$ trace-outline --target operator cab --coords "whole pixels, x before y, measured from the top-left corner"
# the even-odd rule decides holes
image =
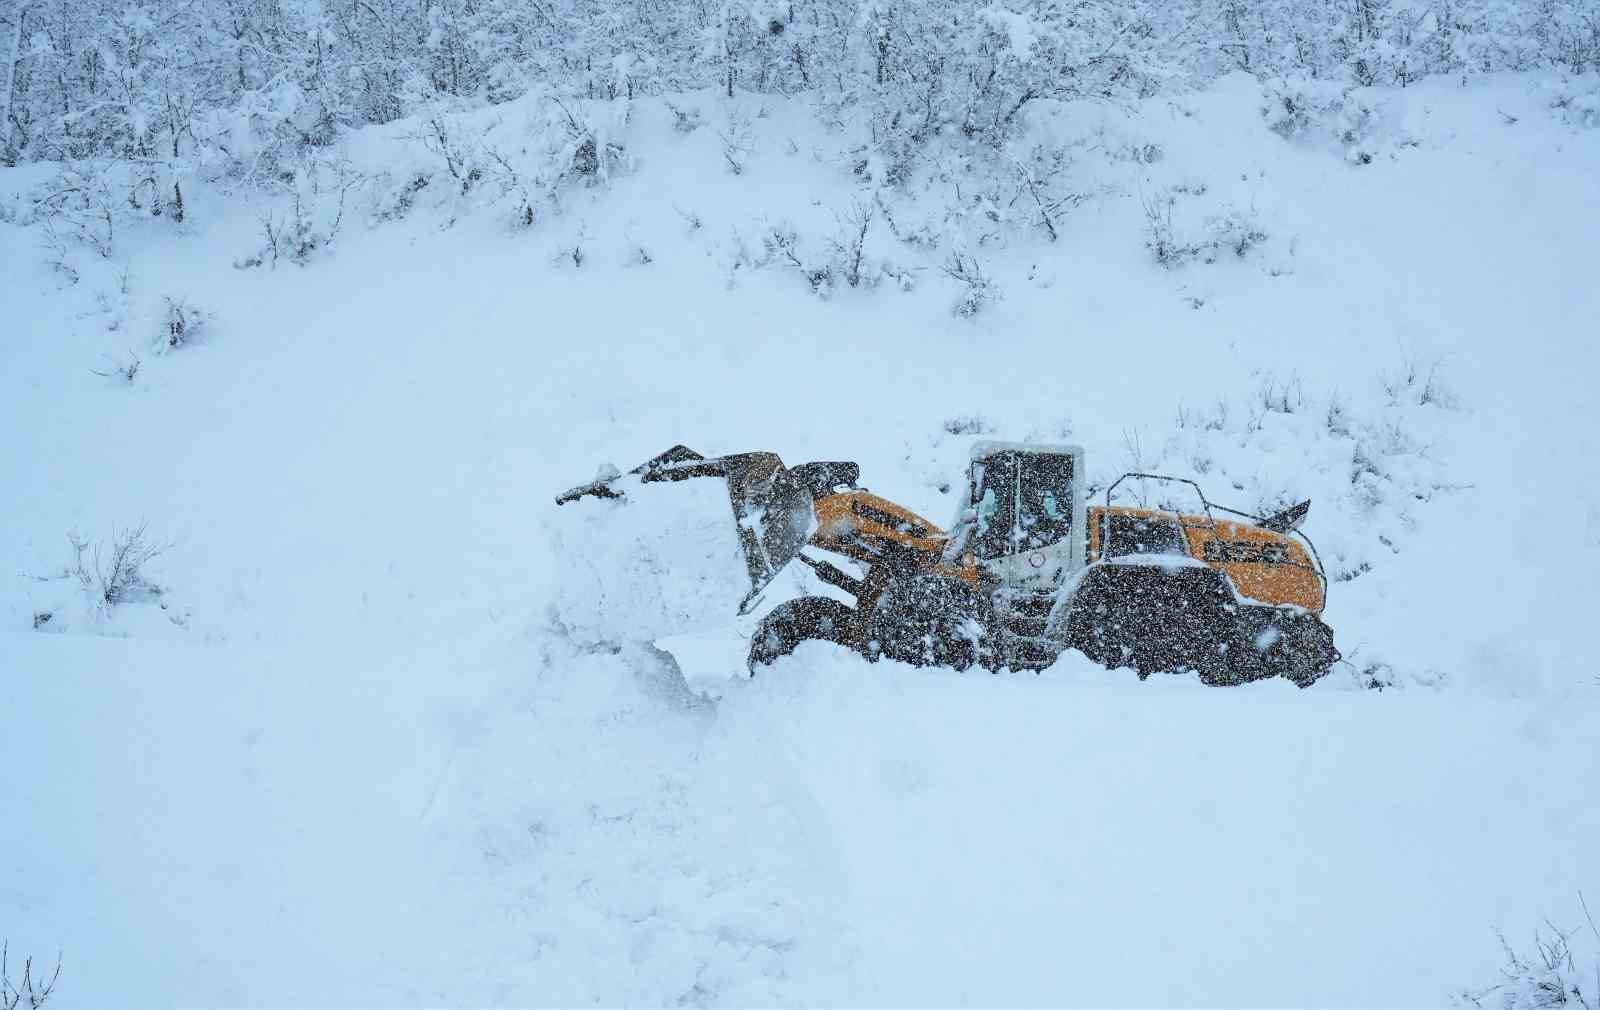
[[[1004,583],[1042,582],[1053,585],[1064,573],[1081,567],[1084,561],[1085,511],[1082,491],[1083,453],[1081,447],[985,442],[973,446],[969,475],[969,499],[955,525],[966,535],[960,537],[963,552],[982,568]]]

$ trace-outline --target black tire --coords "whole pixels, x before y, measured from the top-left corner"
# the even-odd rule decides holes
[[[994,663],[992,608],[987,597],[970,584],[955,578],[927,575],[897,578],[884,590],[864,628],[864,653],[870,658],[887,658],[917,666],[945,666],[960,671],[978,665],[993,669]]]
[[[803,597],[782,604],[765,615],[752,634],[747,664],[752,676],[758,666],[768,665],[780,657],[790,654],[805,640],[822,640],[851,646],[855,639],[854,630],[855,611],[839,601],[823,597]]]
[[[1203,682],[1218,683],[1224,675],[1236,624],[1232,596],[1218,574],[1209,569],[1184,567],[1171,572],[1154,566],[1106,565],[1089,572],[1075,592],[1067,625],[1067,645],[1083,652],[1091,661],[1111,669],[1131,666],[1143,680],[1155,672],[1198,672]]]

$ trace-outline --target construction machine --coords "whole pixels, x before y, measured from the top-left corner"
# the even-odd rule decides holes
[[[966,493],[948,530],[859,486],[859,466],[848,462],[815,462],[788,468],[774,452],[754,452],[706,458],[680,444],[623,475],[613,469],[557,498],[558,506],[590,497],[622,499],[654,482],[707,478],[724,479],[751,587],[739,609],[743,615],[757,610],[770,583],[789,563],[803,563],[839,594],[789,599],[765,613],[752,635],[748,662],[752,673],[812,639],[836,642],[872,659],[889,658],[917,665],[1041,670],[1070,648],[1109,668],[1132,667],[1142,679],[1155,672],[1195,672],[1205,684],[1229,685],[1281,676],[1304,688],[1324,675],[1340,657],[1322,618],[1328,583],[1313,545],[1300,530],[1310,502],[1264,518],[1213,505],[1193,481],[1142,473],[1129,473],[1105,487],[1103,499],[1089,503],[1082,447],[980,441],[971,450]],[[1199,506],[1193,512],[1112,504],[1119,488],[1151,482],[1192,493]]]

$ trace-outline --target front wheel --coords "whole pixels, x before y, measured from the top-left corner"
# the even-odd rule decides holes
[[[855,612],[839,601],[823,597],[803,597],[779,605],[762,618],[751,638],[747,666],[753,676],[758,666],[769,665],[777,659],[792,653],[802,641],[821,640],[850,646],[855,639],[853,632]]]
[[[988,598],[967,582],[955,578],[931,575],[896,578],[884,591],[867,622],[864,637],[868,658],[884,657],[917,666],[944,666],[963,671],[976,664],[992,668],[995,662],[991,630],[995,622]]]

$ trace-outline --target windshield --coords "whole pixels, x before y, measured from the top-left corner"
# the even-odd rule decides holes
[[[977,522],[972,546],[979,557],[994,558],[1042,548],[1066,539],[1070,535],[1074,497],[1072,456],[1008,451],[995,454],[973,464],[974,511]]]

